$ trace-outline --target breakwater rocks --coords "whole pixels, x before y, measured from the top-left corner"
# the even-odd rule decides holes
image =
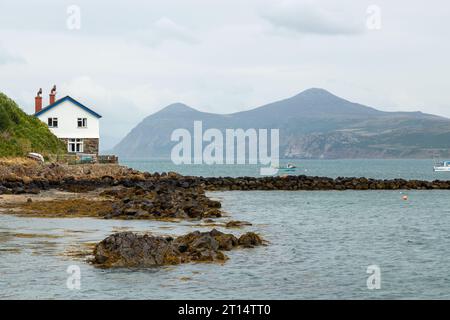
[[[401,189],[408,190],[431,190],[435,189],[450,190],[450,181],[438,180],[433,181],[415,180],[393,179],[388,180],[348,177],[340,177],[335,179],[324,177],[299,176],[267,177],[262,178],[246,177],[233,178],[227,177],[192,177],[182,176],[175,173],[165,173],[159,174],[141,173],[137,175],[115,177],[110,175],[95,178],[83,177],[76,178],[72,176],[64,177],[58,180],[48,180],[41,178],[34,179],[17,177],[0,180],[0,194],[36,194],[40,191],[54,188],[74,192],[85,192],[113,186],[135,187],[158,190],[181,189],[191,189],[195,191],[226,191],[239,190],[243,191],[250,190],[397,190]]]
[[[223,262],[228,258],[222,251],[228,251],[240,247],[248,248],[263,245],[263,241],[259,235],[250,232],[242,235],[238,238],[231,234],[226,234],[214,229],[208,232],[202,232],[196,231],[176,238],[147,235],[141,235],[130,232],[123,232],[114,234],[108,237],[96,245],[93,252],[94,257],[92,263],[97,266],[105,268],[122,267],[147,267],[167,265],[173,265],[191,262]]]
[[[409,189],[424,190],[439,189],[450,190],[450,181],[442,181],[438,180],[432,181],[393,179],[388,180],[348,177],[339,177],[335,179],[324,177],[316,177],[300,175],[298,176],[281,176],[258,178],[249,177],[229,178],[195,178],[197,182],[205,186],[205,189],[210,191],[239,190],[386,190]]]
[[[142,172],[118,165],[105,165],[101,164],[89,165],[39,164],[33,161],[7,162],[0,160],[0,194],[14,194],[37,193],[41,190],[56,188],[73,192],[84,192],[115,186],[123,186],[129,188],[137,187],[155,191],[160,194],[166,191],[188,189],[193,192],[239,190],[388,190],[407,189],[426,190],[437,189],[450,190],[450,181],[437,180],[433,181],[394,179],[387,180],[350,177],[339,177],[335,179],[324,177],[299,175],[295,176],[249,177],[202,177],[182,176],[174,172],[164,173],[154,173]]]

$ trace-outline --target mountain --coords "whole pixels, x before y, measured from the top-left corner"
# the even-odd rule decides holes
[[[45,155],[50,154],[57,154],[65,152],[64,144],[55,136],[51,133],[46,125],[33,116],[29,116],[21,110],[15,102],[2,93],[0,93],[0,157],[11,156],[23,156],[30,152],[38,152]]]
[[[313,88],[302,92],[290,98],[272,103],[247,111],[224,115],[201,112],[180,103],[173,104],[146,118],[131,131],[112,151],[124,158],[151,157],[169,158],[172,147],[177,143],[170,140],[171,133],[178,128],[184,128],[192,132],[194,120],[203,121],[203,130],[210,128],[226,129],[273,128],[280,128],[280,157],[285,158],[327,158],[331,159],[342,158],[429,158],[435,156],[450,157],[450,119],[419,112],[386,112],[340,98],[323,89]]]

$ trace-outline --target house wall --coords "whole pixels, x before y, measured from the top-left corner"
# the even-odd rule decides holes
[[[83,139],[84,149],[84,153],[93,154],[98,154],[99,152],[99,139],[93,138],[89,138],[87,139]]]
[[[97,139],[97,149],[98,147],[98,139],[100,138],[99,129],[99,119],[83,109],[69,101],[65,101],[48,111],[37,117],[46,124],[48,123],[48,118],[58,118],[58,128],[49,128],[53,134],[54,134],[59,138],[81,138],[86,139],[88,138]],[[78,128],[77,123],[77,118],[87,118],[87,128]]]
[[[98,154],[99,152],[99,139],[97,138],[83,138],[83,153],[90,154]],[[64,142],[66,146],[67,149],[68,145],[68,138],[60,138],[60,140]]]

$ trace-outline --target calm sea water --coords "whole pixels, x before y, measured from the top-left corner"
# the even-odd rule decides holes
[[[271,243],[265,247],[237,250],[227,253],[230,258],[225,264],[190,264],[142,270],[105,270],[97,269],[77,258],[70,257],[66,254],[85,243],[96,242],[113,232],[121,230],[143,231],[164,235],[178,235],[198,229],[205,231],[211,229],[197,226],[197,222],[116,221],[85,218],[63,219],[22,218],[0,214],[0,298],[7,299],[19,298],[96,299],[102,298],[171,299],[237,298],[264,299],[392,298],[396,299],[419,298],[450,299],[450,191],[358,191],[269,191],[249,191],[245,192],[213,192],[210,196],[221,200],[228,215],[223,220],[233,219],[250,221],[254,225],[240,230],[220,230],[239,234],[249,230],[258,232]],[[344,175],[393,178],[402,171],[404,178],[436,179],[427,161],[407,161],[410,171],[398,161],[368,161],[365,170],[362,161],[302,161],[299,165],[316,175],[338,176]],[[66,287],[68,265],[78,265],[81,270],[81,290],[71,290]],[[367,289],[367,267],[375,264],[381,269],[381,290]],[[172,171],[170,163],[163,164],[139,162],[134,168],[155,171]],[[203,175],[245,175],[246,168],[235,174],[227,167],[208,174],[208,168],[195,168]],[[408,202],[401,199],[405,192],[409,197]],[[193,174],[188,167],[183,173]],[[339,172],[333,172],[333,168],[339,168]]]
[[[392,179],[397,178],[427,180],[443,179],[447,180],[450,179],[450,174],[441,172],[433,172],[433,160],[363,160],[284,160],[280,161],[280,165],[285,165],[288,163],[296,164],[297,168],[295,172],[289,172],[289,174],[332,177],[335,178],[339,176],[350,177],[362,177],[382,179]],[[166,172],[173,171],[178,172],[184,175],[203,176],[228,176],[232,177],[247,176],[260,176],[260,165],[175,165],[169,160],[164,160],[122,159],[121,163],[139,170],[154,172]]]

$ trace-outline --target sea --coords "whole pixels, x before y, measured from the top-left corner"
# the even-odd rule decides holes
[[[349,191],[247,191],[209,192],[208,196],[221,201],[226,215],[222,221],[237,220],[249,221],[253,225],[237,229],[217,229],[238,235],[248,231],[255,231],[268,241],[268,245],[249,249],[240,249],[226,252],[229,258],[224,264],[198,263],[143,269],[97,269],[73,253],[91,243],[97,242],[114,232],[127,230],[162,235],[180,235],[194,230],[209,231],[211,227],[201,226],[198,221],[184,221],[180,222],[103,220],[90,218],[28,218],[0,214],[0,299],[450,299],[450,190],[400,191]],[[394,179],[450,180],[450,173],[433,173],[431,160],[287,160],[281,163],[293,162],[298,168],[292,174],[334,177],[340,176]],[[259,165],[191,165],[177,166],[167,160],[123,159],[120,163],[136,169],[152,172],[175,171],[185,175],[208,176],[259,176]]]

